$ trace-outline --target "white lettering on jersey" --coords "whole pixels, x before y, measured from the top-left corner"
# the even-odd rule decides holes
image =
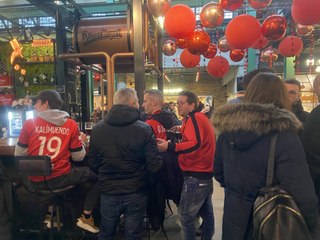
[[[158,125],[157,128],[158,133],[161,133],[166,132],[165,128],[161,125]]]
[[[53,127],[47,126],[35,126],[35,132],[38,133],[45,133],[58,134],[69,135],[70,128],[69,130],[69,128],[61,127],[51,126]]]

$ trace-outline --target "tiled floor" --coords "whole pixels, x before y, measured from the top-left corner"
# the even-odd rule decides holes
[[[215,180],[214,185],[214,192],[212,200],[213,202],[215,218],[215,234],[213,238],[213,240],[221,240],[222,220],[223,208],[223,204],[224,194],[223,190]],[[172,209],[174,213],[175,214],[167,216],[164,223],[164,227],[168,236],[169,240],[182,240],[179,224],[178,226],[177,221],[176,207]],[[160,230],[156,232],[152,231],[151,231],[150,235],[150,239],[153,240],[164,240],[166,239],[163,233]],[[149,239],[147,232],[145,236],[142,240],[145,240]],[[175,204],[171,204],[172,208]]]

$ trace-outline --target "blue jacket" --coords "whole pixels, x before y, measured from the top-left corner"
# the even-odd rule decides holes
[[[213,120],[214,125],[216,129],[220,134],[218,138],[215,159],[214,175],[216,179],[225,189],[225,197],[223,223],[222,239],[227,240],[233,240],[252,239],[252,212],[253,204],[258,192],[266,183],[267,166],[271,137],[273,133],[278,132],[278,137],[275,155],[275,182],[279,184],[292,195],[307,223],[311,231],[315,226],[318,212],[317,205],[317,199],[308,168],[303,148],[297,133],[301,127],[300,121],[291,113],[287,111],[276,107],[272,105],[250,104],[239,103],[241,104],[228,104],[216,110]]]

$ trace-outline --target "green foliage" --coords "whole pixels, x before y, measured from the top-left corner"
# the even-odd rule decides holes
[[[36,95],[41,91],[47,89],[53,89],[56,87],[52,85],[31,85],[28,87],[20,86],[16,86],[16,98],[23,98],[27,95],[32,96]]]

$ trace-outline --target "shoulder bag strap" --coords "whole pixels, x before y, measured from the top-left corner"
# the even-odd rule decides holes
[[[275,151],[278,134],[277,133],[272,136],[271,141],[269,153],[268,164],[267,175],[266,182],[266,186],[272,186],[273,182],[274,169],[275,157]]]

